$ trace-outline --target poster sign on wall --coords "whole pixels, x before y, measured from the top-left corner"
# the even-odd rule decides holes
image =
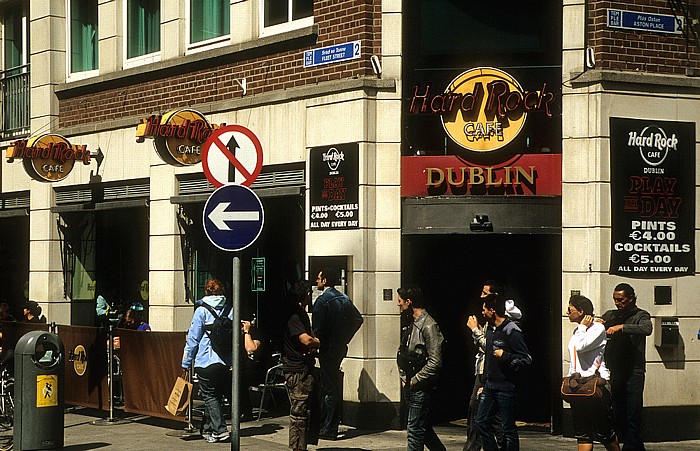
[[[312,148],[310,152],[310,230],[335,230],[359,228],[359,145],[354,143]]]
[[[695,274],[694,246],[695,220],[695,130],[694,123],[615,118],[610,118],[610,136],[612,233],[610,273],[633,278],[668,278]]]

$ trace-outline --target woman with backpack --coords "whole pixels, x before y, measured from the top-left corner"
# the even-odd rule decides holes
[[[205,285],[206,296],[198,303],[204,308],[196,308],[191,322],[183,355],[182,366],[187,371],[194,366],[194,370],[198,377],[205,410],[201,430],[203,437],[210,443],[226,441],[231,437],[226,425],[222,408],[222,397],[230,393],[230,379],[231,353],[226,353],[222,356],[215,351],[206,326],[211,326],[219,315],[232,319],[232,309],[227,303],[224,295],[225,289],[222,283],[216,279],[209,279]]]

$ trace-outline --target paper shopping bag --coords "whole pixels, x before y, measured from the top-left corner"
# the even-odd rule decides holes
[[[192,383],[182,377],[178,377],[172,390],[169,398],[168,403],[165,407],[168,411],[170,413],[175,416],[182,414],[188,406],[190,402],[192,390]]]

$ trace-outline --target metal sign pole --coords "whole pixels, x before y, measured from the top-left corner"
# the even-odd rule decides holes
[[[239,403],[240,379],[240,320],[240,292],[241,294],[240,283],[241,277],[240,270],[241,264],[239,255],[237,254],[233,257],[232,268],[232,301],[233,319],[232,348],[232,393],[230,402],[231,408],[231,450],[239,451],[240,447],[240,407]]]
[[[114,344],[113,340],[114,332],[114,327],[111,323],[109,326],[108,355],[108,381],[109,403],[109,421],[114,421],[114,408],[113,375]]]

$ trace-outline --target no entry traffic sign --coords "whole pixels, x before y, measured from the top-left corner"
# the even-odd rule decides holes
[[[252,184],[260,173],[262,166],[263,154],[260,142],[256,135],[249,129],[240,125],[230,125],[219,128],[212,133],[202,147],[202,163],[205,176],[216,188],[228,184],[234,184],[248,186]]]
[[[205,203],[203,214],[203,221],[205,233],[213,245],[225,251],[237,251],[247,248],[257,239],[261,232],[264,224],[264,212],[262,204],[259,198],[251,189],[241,185],[225,185],[215,190]]]

